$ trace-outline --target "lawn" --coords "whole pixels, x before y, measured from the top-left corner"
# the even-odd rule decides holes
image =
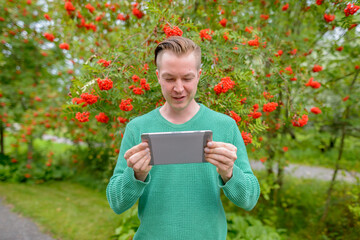
[[[51,182],[43,184],[26,184],[8,183],[0,182],[0,197],[4,198],[6,203],[12,204],[15,212],[20,212],[25,216],[29,217],[49,231],[54,238],[65,240],[70,240],[74,239],[79,240],[100,239],[102,240],[107,239],[114,234],[114,229],[119,226],[121,217],[113,212],[110,208],[106,198],[105,192],[101,192],[88,188],[76,183],[66,181],[64,182]]]

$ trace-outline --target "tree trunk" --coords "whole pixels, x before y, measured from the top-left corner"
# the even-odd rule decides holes
[[[5,154],[4,149],[4,127],[2,121],[0,124],[0,137],[1,153],[4,154]]]
[[[340,144],[338,157],[336,161],[335,170],[333,174],[331,182],[329,188],[327,192],[327,197],[325,207],[322,218],[321,217],[320,223],[324,223],[328,214],[331,198],[332,192],[334,187],[337,174],[340,168],[339,162],[340,162],[342,156],[344,144],[345,134],[345,126],[343,126],[341,130],[342,130],[341,142]]]
[[[293,131],[293,130],[287,127],[286,128],[286,132],[290,135],[292,140],[296,140],[296,136]]]
[[[281,191],[283,184],[283,176],[284,174],[283,165],[278,162],[278,166],[276,182],[275,183],[280,186],[274,190],[273,196],[274,202],[275,207],[278,203],[278,198],[280,190]]]
[[[336,137],[331,137],[329,143],[328,149],[331,149],[335,147],[335,142],[336,144],[337,137],[335,136]]]
[[[276,183],[280,186],[278,187],[281,188],[283,184],[284,167],[282,164],[278,164],[278,174]]]
[[[27,159],[27,164],[31,164],[33,159],[32,157],[33,155],[33,141],[31,138],[28,143]]]

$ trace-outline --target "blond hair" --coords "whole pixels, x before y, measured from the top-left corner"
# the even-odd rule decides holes
[[[164,52],[169,51],[179,56],[187,55],[188,54],[193,53],[196,59],[197,65],[197,69],[200,69],[201,63],[201,51],[200,47],[191,40],[190,39],[179,36],[173,36],[168,38],[160,43],[158,45],[155,50],[155,63],[158,69],[159,69],[159,60]]]

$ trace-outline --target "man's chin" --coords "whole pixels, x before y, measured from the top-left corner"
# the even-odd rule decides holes
[[[189,103],[186,103],[183,102],[179,103],[173,103],[169,104],[169,107],[175,111],[177,112],[185,110],[189,105]]]

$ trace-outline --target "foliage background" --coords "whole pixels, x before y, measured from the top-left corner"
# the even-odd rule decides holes
[[[0,9],[0,80],[1,155],[0,160],[0,177],[1,181],[40,183],[77,176],[92,176],[95,184],[106,184],[115,166],[123,132],[127,122],[163,104],[160,87],[157,83],[153,54],[155,46],[171,34],[177,34],[181,31],[183,36],[193,39],[202,49],[202,75],[196,99],[212,109],[229,115],[236,119],[247,145],[250,157],[262,161],[267,169],[261,180],[264,211],[259,209],[259,217],[268,214],[281,218],[282,210],[291,200],[285,193],[283,168],[291,161],[330,166],[335,169],[333,179],[319,201],[320,210],[309,225],[318,227],[317,235],[332,238],[340,231],[327,216],[336,190],[335,179],[340,170],[360,170],[356,152],[359,134],[359,31],[360,13],[345,14],[348,4],[359,5],[358,1],[211,1],[129,1],[111,2],[85,1],[7,1]],[[340,196],[351,226],[359,225],[358,185]],[[38,143],[45,133],[72,140],[72,148],[42,147]],[[108,90],[100,90],[98,80],[111,79],[113,86]],[[84,104],[83,92],[98,97],[94,104]],[[132,110],[126,112],[120,108],[122,100],[131,99]],[[301,128],[293,126],[305,115],[309,118]],[[76,114],[89,113],[88,121],[80,122]],[[257,103],[261,117],[255,119],[253,113]],[[112,61],[107,67],[98,60]],[[320,108],[321,114],[315,114],[312,107]],[[282,228],[268,221],[262,221],[277,228]],[[143,94],[136,94],[135,88],[142,89]],[[320,84],[312,85],[311,78]]]

